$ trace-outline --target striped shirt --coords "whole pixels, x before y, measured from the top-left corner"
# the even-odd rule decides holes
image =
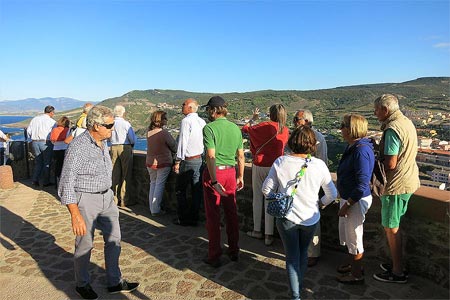
[[[112,164],[107,145],[106,140],[103,141],[103,149],[98,146],[88,130],[87,130],[70,143],[66,153],[58,190],[58,194],[63,205],[78,203],[77,193],[81,192],[90,193],[98,193],[110,189],[112,182]]]

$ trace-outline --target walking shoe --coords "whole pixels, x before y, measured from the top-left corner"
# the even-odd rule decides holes
[[[318,263],[319,257],[308,257],[307,267],[308,265],[308,267],[312,267],[316,265]]]
[[[98,299],[98,296],[89,284],[85,285],[87,286],[81,287],[76,287],[76,291],[78,295],[79,295],[84,299],[94,299],[92,300]]]
[[[265,235],[265,245],[268,246],[272,245],[274,241],[274,239],[272,235]]]
[[[373,278],[376,280],[383,282],[396,283],[407,283],[407,279],[405,275],[404,274],[400,275],[397,275],[389,271],[385,271],[385,272],[377,274],[373,274]]]
[[[135,290],[136,290],[139,285],[139,283],[135,282],[133,283],[125,281],[127,280],[122,280],[118,285],[110,287],[108,287],[108,292],[111,294],[122,292],[131,292]]]
[[[210,260],[206,257],[207,258],[202,259],[203,262],[213,267],[214,268],[219,268],[222,264],[220,260],[221,259],[214,260]]]
[[[234,253],[228,252],[227,254],[231,261],[237,262],[239,260],[239,256],[238,253]]]
[[[155,213],[151,213],[151,214],[153,217],[162,216],[166,214],[166,211],[162,210],[159,211],[161,212]]]
[[[247,234],[247,236],[257,239],[263,239],[263,234],[260,232],[252,231],[248,231]]]
[[[386,272],[386,271],[391,272],[392,272],[392,265],[388,263],[381,263],[379,266],[382,270]],[[405,269],[403,269],[403,272],[406,277],[407,279],[408,277],[408,271]]]

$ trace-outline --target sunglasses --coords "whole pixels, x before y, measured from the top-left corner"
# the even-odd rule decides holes
[[[112,129],[113,125],[114,127],[114,121],[113,123],[107,124],[98,124],[98,125],[106,128],[107,129]]]

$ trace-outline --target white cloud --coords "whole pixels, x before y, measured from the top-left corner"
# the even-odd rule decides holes
[[[450,48],[450,43],[446,42],[441,42],[443,43],[438,43],[433,45],[434,48]]]

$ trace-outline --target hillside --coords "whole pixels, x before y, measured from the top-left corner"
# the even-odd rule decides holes
[[[267,90],[241,93],[224,93],[220,95],[229,102],[230,119],[239,120],[251,116],[251,110],[255,107],[259,107],[263,111],[274,103],[282,103],[287,106],[289,114],[288,122],[298,108],[306,108],[311,110],[315,116],[316,124],[328,129],[334,126],[334,121],[339,120],[344,113],[351,112],[357,112],[366,116],[371,123],[376,123],[373,113],[373,100],[384,93],[392,93],[398,95],[402,109],[415,110],[422,109],[432,111],[450,112],[450,84],[450,77],[426,77],[400,83],[387,83],[339,87],[328,89],[301,91],[292,90],[286,91]],[[177,127],[181,118],[179,105],[188,97],[196,98],[202,105],[206,103],[213,93],[199,93],[176,90],[154,90],[132,91],[119,97],[103,100],[101,104],[112,108],[119,103],[126,107],[130,121],[136,129],[144,129],[148,124],[150,114],[157,109],[156,103],[165,103],[178,105],[175,109],[165,109],[172,118],[169,122],[173,127]]]

